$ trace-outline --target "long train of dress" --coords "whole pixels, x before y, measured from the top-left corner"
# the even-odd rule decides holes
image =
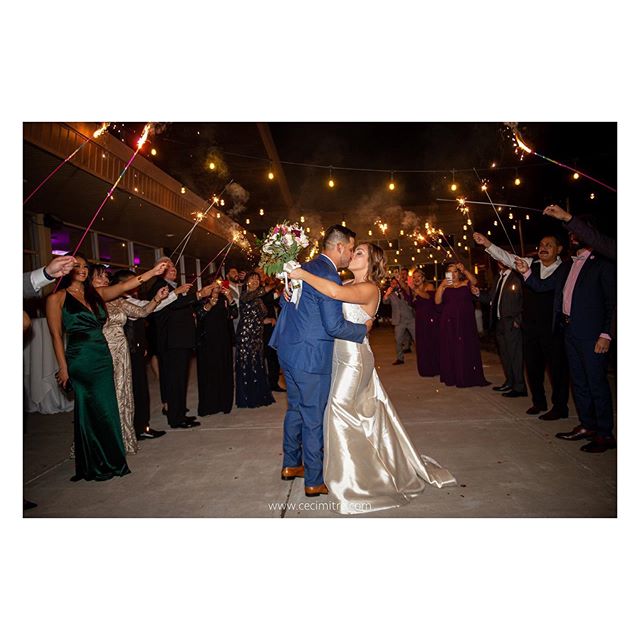
[[[362,344],[336,339],[334,345],[331,389],[324,417],[324,479],[336,511],[343,514],[363,513],[402,506],[421,493],[427,483],[440,488],[457,484],[454,476],[431,458],[416,452],[376,372],[374,358],[367,337]],[[343,303],[343,315],[351,322],[364,323],[371,318],[358,304]]]

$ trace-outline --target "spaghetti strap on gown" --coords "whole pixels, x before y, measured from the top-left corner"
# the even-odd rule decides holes
[[[364,338],[363,344],[336,339],[334,345],[331,389],[324,417],[324,464],[323,475],[336,511],[343,514],[363,513],[402,506],[420,494],[428,483],[440,488],[457,484],[454,476],[431,458],[416,451],[378,376],[368,338]],[[357,304],[343,303],[343,314],[348,321],[364,324],[371,317]]]
[[[102,328],[106,320],[106,313],[100,306],[96,315],[70,294],[66,293],[62,311],[63,325],[67,336],[66,357],[70,379],[75,395],[74,420],[75,475],[72,480],[105,480],[130,473],[126,460],[114,383],[112,359]]]

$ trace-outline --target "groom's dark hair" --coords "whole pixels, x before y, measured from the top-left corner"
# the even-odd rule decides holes
[[[356,236],[355,232],[345,226],[336,224],[331,226],[325,233],[323,244],[323,248],[325,249],[338,243],[349,244],[349,238],[355,238]]]

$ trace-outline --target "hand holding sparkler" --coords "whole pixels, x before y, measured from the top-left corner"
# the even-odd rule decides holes
[[[186,283],[175,288],[174,291],[177,295],[187,294],[193,285],[190,283]]]
[[[543,214],[565,222],[569,222],[572,218],[571,214],[570,214],[557,205],[553,204],[548,206],[543,210]]]
[[[492,244],[490,240],[485,236],[482,234],[478,232],[474,232],[473,234],[473,238],[476,243],[487,248],[489,248]]]
[[[76,259],[72,256],[60,256],[53,259],[45,268],[45,275],[47,275],[51,278],[59,278],[69,273],[73,269]]]
[[[524,275],[528,272],[530,268],[527,262],[521,258],[517,256],[514,256],[514,260],[516,268],[518,272]]]

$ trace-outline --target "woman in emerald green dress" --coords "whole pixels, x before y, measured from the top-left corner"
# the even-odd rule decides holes
[[[88,264],[84,256],[77,254],[73,270],[61,280],[59,290],[47,298],[47,319],[59,368],[56,378],[63,388],[73,387],[75,394],[74,422],[75,474],[71,480],[106,480],[116,476],[122,476],[130,472],[126,460],[114,383],[112,358],[102,328],[107,318],[105,302],[116,298],[165,271],[166,263],[160,263],[151,270],[127,281],[96,290],[88,280]],[[63,343],[63,329],[67,336],[66,352]]]

